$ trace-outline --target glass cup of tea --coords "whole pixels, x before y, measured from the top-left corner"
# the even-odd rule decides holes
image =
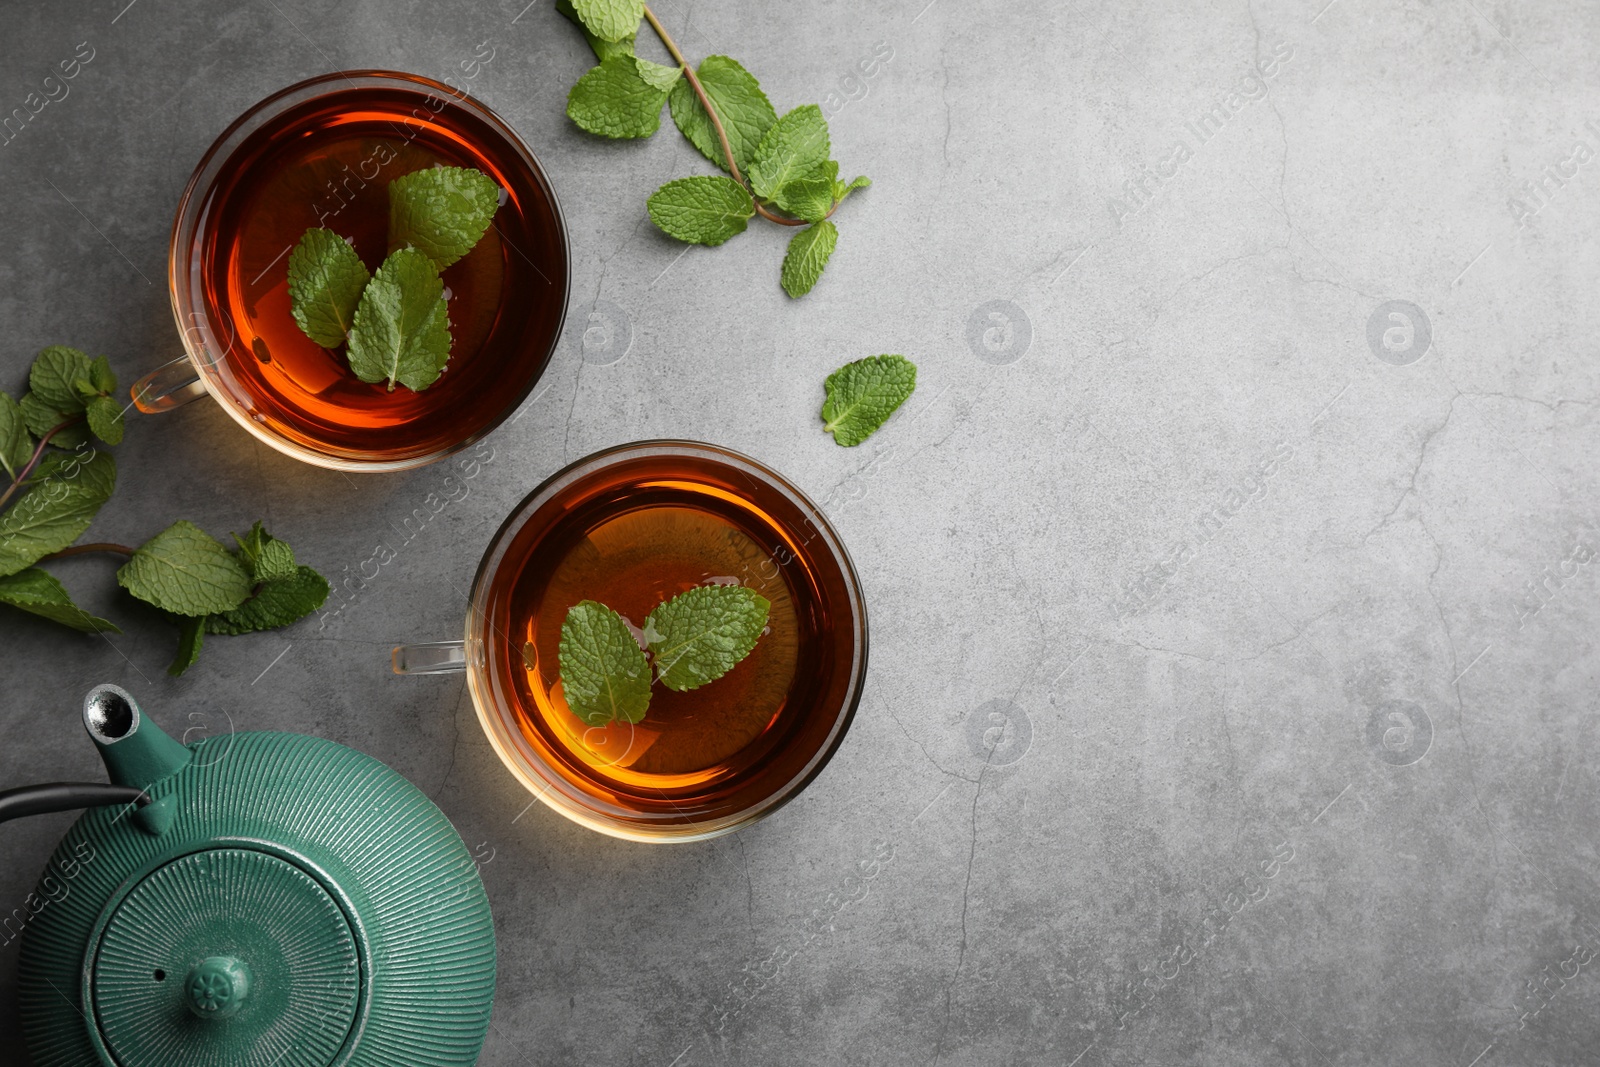
[[[169,280],[172,307],[187,353],[137,382],[131,393],[140,411],[162,413],[209,392],[249,433],[285,454],[324,467],[348,471],[397,471],[438,460],[481,439],[520,406],[544,371],[561,333],[568,300],[569,256],[565,224],[555,193],[535,157],[506,122],[461,91],[416,75],[381,70],[326,74],[288,87],[251,108],[223,133],[199,162],[180,201],[170,241]],[[453,343],[444,374],[424,391],[360,381],[337,353],[321,347],[302,332],[291,313],[287,271],[291,251],[308,228],[326,227],[350,241],[371,270],[386,256],[389,181],[435,165],[475,168],[500,187],[500,203],[490,227],[472,251],[443,271]]]
[[[856,574],[843,545],[820,511],[791,483],[748,457],[712,445],[683,441],[647,441],[598,452],[554,474],[520,503],[492,539],[473,584],[463,640],[398,647],[392,655],[396,674],[465,672],[481,725],[501,760],[538,799],[573,821],[618,838],[656,842],[704,840],[733,830],[774,811],[815,777],[840,745],[860,700],[867,660],[867,619]],[[638,629],[655,606],[690,588],[712,583],[745,585],[770,602],[767,627],[750,654],[725,675],[696,689],[677,692],[656,684],[643,720],[590,727],[569,709],[560,690],[559,637],[568,609],[586,599],[605,604]]]

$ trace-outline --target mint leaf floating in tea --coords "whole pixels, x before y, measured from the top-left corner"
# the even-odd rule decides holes
[[[811,289],[820,277],[837,243],[837,229],[830,220],[822,220],[799,232],[791,239],[783,263],[781,275],[782,286],[791,297],[802,296]]]
[[[691,589],[656,607],[648,617],[644,631],[660,679],[670,690],[692,690],[722,677],[751,653],[766,626],[771,605],[767,599],[743,586],[707,585]]]
[[[115,484],[115,462],[109,454],[92,450],[86,459],[60,452],[51,452],[30,472],[33,477],[14,480],[7,496],[24,483],[28,487],[0,517],[0,576],[14,574],[49,554],[66,548],[88,527],[99,509],[110,497]]]
[[[615,55],[588,71],[568,92],[567,115],[579,126],[588,132],[614,139],[631,139],[651,136],[659,128],[661,111],[672,85],[682,75],[678,68],[664,66],[629,55]]]
[[[90,614],[74,604],[66,590],[52,574],[38,567],[30,567],[0,579],[0,602],[68,626],[82,632],[101,632],[120,633],[121,629],[113,623]]]
[[[717,176],[702,176],[675,180],[661,187],[647,200],[650,218],[665,232],[679,240],[694,244],[717,245],[744,231],[755,210],[751,196],[743,186],[729,178]]]
[[[133,595],[164,610],[181,615],[196,616],[233,610],[251,595],[251,577],[242,564],[221,543],[186,520],[179,520],[141,546],[117,573],[118,582]]]
[[[560,674],[564,697],[570,710],[589,726],[602,727],[619,718],[633,724],[644,718],[650,702],[650,668],[641,649],[622,617],[602,604],[586,600],[570,608],[562,625],[559,648]]]
[[[693,588],[656,607],[647,618],[643,633],[655,665],[657,678],[671,690],[692,690],[720,678],[749,655],[766,629],[771,603],[743,586],[710,585]],[[589,726],[601,727],[619,719],[635,724],[645,718],[650,701],[651,669],[633,629],[622,616],[599,602],[584,600],[570,609],[562,625],[559,649],[560,676],[564,697],[570,710]]]
[[[344,345],[350,368],[362,381],[423,390],[437,380],[449,358],[452,340],[441,272],[468,254],[488,230],[499,204],[500,188],[488,175],[470,168],[434,167],[404,175],[389,183],[388,256],[372,276],[354,248],[332,231],[322,228],[308,230],[294,249],[288,265],[291,312],[304,334],[328,350]]]
[[[488,175],[474,169],[455,167],[436,167],[409,173],[388,184],[389,206],[388,250],[392,253],[410,245],[429,257],[441,272],[471,251],[487,230],[498,207],[500,188]]]
[[[351,369],[361,380],[373,383],[386,381],[391,392],[397,381],[416,391],[426,388],[438,379],[449,357],[451,339],[442,282],[431,258],[419,251],[407,247],[391,253],[363,291],[349,339],[348,356]]]
[[[705,157],[728,174],[722,185],[697,184],[709,179],[681,179],[664,184],[647,200],[650,217],[665,234],[690,244],[719,245],[742,231],[755,214],[781,225],[800,227],[829,220],[849,193],[871,184],[863,177],[846,184],[838,181],[838,164],[830,158],[830,135],[820,107],[804,105],[779,118],[756,78],[730,56],[710,55],[693,68],[650,7],[632,0],[557,0],[556,9],[579,26],[598,61],[571,89],[566,114],[589,133],[612,138],[644,138],[659,129],[661,94],[666,92],[670,113],[683,136]],[[797,299],[815,287],[838,241],[836,227],[803,229],[791,242],[779,278],[786,292]],[[660,66],[634,55],[640,17],[647,21],[677,66]]]
[[[29,373],[32,390],[19,402],[0,391],[0,462],[10,481],[0,492],[0,603],[84,632],[120,632],[115,624],[80,609],[57,578],[34,563],[89,553],[108,553],[129,558],[117,577],[126,590],[168,614],[180,628],[180,648],[168,672],[179,675],[197,658],[205,632],[238,633],[284,625],[322,606],[330,588],[312,568],[297,565],[290,547],[268,534],[259,522],[244,536],[235,535],[237,555],[188,522],[177,522],[138,549],[107,542],[73,544],[114,490],[116,466],[110,454],[87,447],[89,431],[108,444],[120,443],[124,428],[115,375],[104,355],[92,360],[75,349],[55,345],[40,352]]]
[[[313,341],[324,348],[333,349],[344,343],[350,330],[357,305],[370,278],[368,270],[352,246],[332,231],[323,227],[306,231],[290,256],[288,267],[288,286],[293,317],[304,333]]]
[[[900,355],[887,354],[864,358],[845,365],[829,375],[825,382],[826,398],[821,411],[825,432],[832,433],[837,444],[844,446],[857,445],[875,432],[912,393],[916,383],[916,366]]]

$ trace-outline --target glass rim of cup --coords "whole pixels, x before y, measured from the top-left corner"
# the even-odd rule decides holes
[[[186,357],[203,387],[226,413],[259,440],[285,455],[326,469],[373,473],[414,469],[443,459],[475,444],[510,418],[532,393],[547,370],[563,333],[571,299],[571,242],[565,215],[556,191],[542,163],[509,122],[475,96],[424,75],[375,67],[323,73],[285,86],[247,108],[220,133],[199,160],[179,200],[170,234],[168,250],[168,289],[173,316]],[[547,199],[556,222],[564,259],[560,310],[545,356],[514,399],[495,417],[458,442],[425,454],[391,459],[364,459],[317,449],[280,435],[255,421],[217,378],[216,364],[221,357],[212,355],[204,337],[195,338],[195,332],[212,333],[201,303],[194,300],[194,246],[200,235],[200,207],[234,151],[255,131],[291,107],[329,91],[329,84],[342,81],[350,91],[379,86],[413,88],[421,99],[442,97],[475,113],[513,149]]]

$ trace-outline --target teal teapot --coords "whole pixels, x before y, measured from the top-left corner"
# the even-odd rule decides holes
[[[487,1030],[495,983],[495,938],[489,906],[474,860],[443,813],[419,790],[379,761],[333,742],[289,733],[237,733],[180,745],[149,720],[126,691],[101,684],[85,697],[83,720],[108,769],[111,784],[50,784],[0,792],[0,818],[88,807],[57,847],[28,905],[5,919],[7,934],[22,919],[19,984],[23,1034],[37,1067],[330,1067],[469,1065],[476,1061]]]

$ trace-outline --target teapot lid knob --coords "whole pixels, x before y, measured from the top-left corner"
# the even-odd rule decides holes
[[[186,1005],[193,1014],[204,1019],[223,1019],[237,1014],[249,996],[252,982],[251,970],[243,961],[231,956],[212,956],[203,960],[191,969],[184,982]]]

